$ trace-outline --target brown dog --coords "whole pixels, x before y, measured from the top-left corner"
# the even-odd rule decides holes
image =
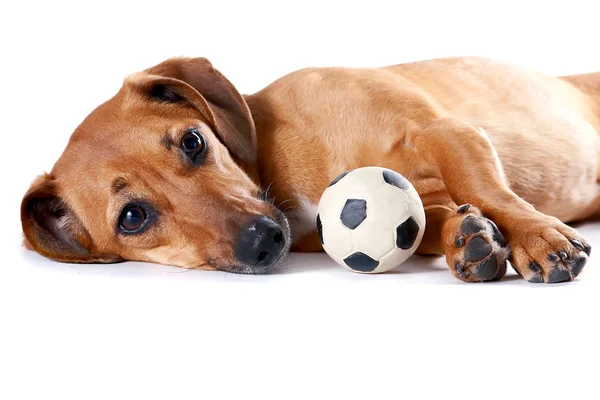
[[[413,183],[423,200],[427,217],[426,233],[419,254],[445,254],[452,274],[465,281],[495,280],[505,275],[507,255],[517,272],[530,282],[560,282],[574,279],[581,272],[591,250],[587,242],[563,222],[588,219],[600,210],[599,169],[600,73],[558,78],[553,78],[495,61],[480,58],[442,59],[374,69],[305,69],[287,75],[254,95],[241,96],[230,82],[205,59],[172,59],[127,78],[118,94],[92,112],[77,129],[51,173],[38,177],[22,201],[21,216],[26,245],[43,255],[60,261],[89,263],[138,260],[170,264],[188,268],[215,269],[247,273],[267,273],[288,250],[319,251],[321,247],[315,226],[316,206],[325,186],[342,171],[376,164],[402,173]]]

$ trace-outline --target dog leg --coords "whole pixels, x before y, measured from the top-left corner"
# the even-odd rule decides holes
[[[510,190],[504,179],[503,171],[495,150],[485,132],[453,119],[440,119],[420,130],[412,132],[406,137],[406,146],[412,146],[426,162],[435,166],[441,175],[449,195],[456,204],[471,204],[479,209],[481,213],[495,222],[503,233],[511,251],[510,262],[518,273],[530,282],[543,282],[552,283],[572,280],[579,274],[587,261],[591,249],[588,243],[574,230],[553,217],[541,213]],[[455,241],[457,229],[446,228],[446,224],[453,223],[450,218],[443,227],[442,234],[447,236],[442,241]],[[461,267],[465,272],[467,267],[450,265],[454,274],[460,277]],[[481,248],[488,248],[478,239]],[[473,217],[481,218],[477,211]],[[467,257],[466,246],[463,258]],[[477,252],[478,256],[482,255],[482,250]],[[451,254],[450,264],[454,261]],[[494,245],[489,243],[493,250]]]

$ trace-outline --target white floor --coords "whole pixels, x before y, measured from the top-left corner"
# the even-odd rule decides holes
[[[394,272],[374,276],[356,275],[339,267],[324,254],[292,255],[286,266],[271,276],[245,276],[216,272],[188,271],[160,265],[133,263],[106,265],[71,265],[52,262],[18,247],[16,234],[11,262],[1,267],[0,316],[0,398],[5,399],[259,398],[391,398],[403,394],[409,398],[431,398],[459,392],[462,398],[506,398],[513,395],[552,398],[597,399],[600,392],[597,384],[600,341],[598,314],[600,287],[596,254],[575,283],[540,286],[526,283],[511,271],[501,283],[465,284],[451,277],[442,259],[413,257]],[[600,250],[600,224],[587,224],[579,229]]]
[[[78,123],[94,108],[118,91],[124,77],[175,55],[207,57],[243,93],[253,93],[287,73],[308,66],[373,67],[446,56],[473,55],[494,57],[555,76],[600,70],[597,1],[540,2],[390,1],[346,2],[322,1],[238,1],[171,1],[156,3],[129,0],[96,2],[4,1],[0,6],[0,72],[2,79],[0,102],[1,246],[0,273],[0,400],[274,399],[331,400],[433,399],[600,400],[600,334],[598,305],[600,301],[600,224],[588,224],[580,229],[595,246],[590,262],[576,282],[549,286],[528,284],[511,273],[500,283],[465,285],[452,277],[441,260],[413,258],[392,273],[374,276],[352,274],[321,255],[294,255],[278,275],[243,276],[214,272],[184,271],[163,266],[134,263],[78,266],[55,263],[20,248],[19,201],[36,175],[51,169]]]

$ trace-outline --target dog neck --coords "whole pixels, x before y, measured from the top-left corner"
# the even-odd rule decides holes
[[[244,163],[238,159],[238,164],[244,171],[260,188],[265,189],[267,185],[260,179],[263,175],[261,172],[264,167],[261,156],[262,151],[264,147],[265,132],[268,132],[274,122],[272,115],[271,108],[267,102],[262,99],[256,94],[252,95],[243,95],[243,97],[249,107],[256,131],[256,141],[257,145],[255,161],[252,163]]]
[[[238,165],[246,174],[252,181],[262,189],[265,189],[260,179],[259,166],[258,159],[253,163],[245,163],[240,160],[236,158],[235,159]]]

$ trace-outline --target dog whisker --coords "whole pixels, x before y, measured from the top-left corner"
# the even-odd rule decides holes
[[[271,184],[268,185],[267,190],[266,189],[267,194],[267,196],[271,188],[275,182],[274,179],[271,183]]]
[[[280,205],[277,206],[277,208],[281,209],[282,206],[286,203],[292,201],[292,199],[287,199],[285,200],[284,200],[278,204]]]
[[[267,187],[264,191],[262,196],[263,200],[267,201],[269,198],[269,192],[275,181],[272,181]]]

